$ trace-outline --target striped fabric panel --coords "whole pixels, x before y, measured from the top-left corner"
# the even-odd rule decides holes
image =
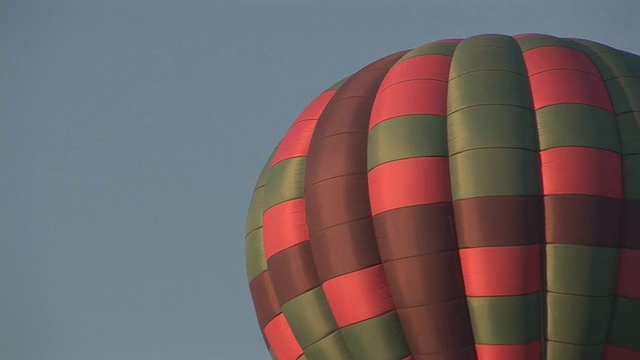
[[[382,82],[374,103],[369,125],[370,129],[368,148],[368,181],[371,205],[379,250],[382,257],[384,269],[403,330],[414,359],[475,359],[475,352],[467,309],[457,248],[449,223],[452,213],[446,138],[446,92],[452,54],[456,43],[448,41],[446,53],[441,43],[428,44],[410,52],[391,68]]]
[[[544,350],[548,359],[601,359],[604,355],[607,331],[611,323],[618,263],[619,226],[622,192],[622,164],[616,124],[608,90],[595,64],[580,48],[579,44],[539,36],[541,43],[550,43],[526,50],[523,54],[530,78],[540,137],[542,183],[545,200],[546,246],[546,334],[548,341]],[[579,129],[566,136],[569,126]]]
[[[348,347],[354,358],[371,359],[399,359],[410,355],[404,339],[382,269],[373,231],[367,186],[366,167],[367,130],[374,95],[387,71],[404,53],[398,53],[382,59],[364,68],[349,78],[338,91],[321,116],[309,149],[305,179],[305,200],[307,217],[313,253],[327,299]]]

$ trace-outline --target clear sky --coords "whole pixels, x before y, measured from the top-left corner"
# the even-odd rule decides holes
[[[387,5],[371,1],[275,1],[121,0],[0,0],[0,359],[17,360],[193,360],[268,359],[254,314],[244,271],[244,222],[253,186],[266,157],[304,106],[329,85],[384,55],[440,39],[487,33],[513,34],[535,32],[596,40],[630,52],[640,53],[640,0],[389,1]]]

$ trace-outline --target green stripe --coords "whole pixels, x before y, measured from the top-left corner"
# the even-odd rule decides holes
[[[629,113],[617,115],[619,130],[620,134],[621,150],[623,155],[632,154],[640,154],[640,112],[632,112]]]
[[[615,302],[615,310],[613,322],[610,335],[610,341],[614,344],[640,351],[640,300],[627,298],[618,296]]]
[[[550,341],[546,342],[547,348],[546,360],[603,360],[605,345],[585,346],[561,343]]]
[[[377,360],[400,359],[409,355],[410,353],[402,332],[397,314],[393,311],[370,319],[347,326],[341,329],[343,335],[354,358],[358,359]]]
[[[448,119],[449,153],[453,155],[468,150],[494,147],[527,149],[534,151],[538,150],[537,132],[534,114],[531,110],[511,106],[499,105],[485,105],[461,110],[450,115]]]
[[[279,162],[274,166],[270,170],[267,177],[267,184],[265,194],[265,210],[277,204],[285,201],[302,197],[304,192],[304,174],[306,163],[306,157],[294,157]]]
[[[406,54],[398,60],[398,63],[407,59],[410,58],[423,55],[439,55],[452,56],[456,47],[459,42],[437,42],[435,43],[429,43],[414,49]]]
[[[546,275],[547,289],[552,292],[590,296],[609,296],[615,293],[618,263],[618,249],[592,246],[555,244],[548,244],[546,248],[547,271]]]
[[[497,70],[512,71],[527,76],[527,68],[522,60],[520,49],[515,45],[508,48],[504,47],[485,47],[471,48],[466,50],[462,53],[460,49],[456,52],[451,65],[450,80],[466,73],[481,70]]]
[[[547,336],[550,340],[564,343],[568,343],[576,345],[597,345],[606,343],[607,331],[611,316],[614,296],[600,297],[591,297],[563,294],[547,293]]]
[[[327,91],[332,90],[337,90],[352,76],[348,76],[335,83],[330,87],[327,90]]]
[[[498,34],[482,34],[470,37],[469,37],[460,42],[456,50],[456,54],[459,52],[465,52],[475,48],[488,47],[496,48],[500,47],[510,49],[518,49],[518,46],[514,39],[510,36]]]
[[[541,150],[565,146],[576,146],[598,148],[620,153],[620,144],[615,116],[608,111],[599,107],[577,104],[558,104],[545,107],[536,111],[536,115],[538,122]]]
[[[298,296],[282,305],[282,310],[286,317],[292,330],[301,346],[305,348],[311,344],[325,337],[336,330],[337,326],[323,290],[320,286],[303,294]]]
[[[268,269],[264,249],[264,244],[263,240],[262,229],[260,228],[250,233],[245,239],[245,253],[247,277],[249,282],[258,275]]]
[[[522,52],[524,52],[535,48],[547,46],[557,46],[571,48],[575,49],[580,50],[585,47],[573,41],[566,39],[545,35],[534,35],[520,38],[516,40],[521,48]]]
[[[623,158],[623,180],[624,198],[630,200],[640,200],[640,153],[635,155],[628,155]]]
[[[609,92],[616,114],[620,114],[635,111],[640,111],[640,91],[640,78],[634,77],[627,77],[623,78],[618,78],[612,79],[606,82]]]
[[[484,196],[517,195],[537,195],[541,193],[541,188],[539,172],[539,159],[538,152],[516,149],[489,148],[467,151],[450,157],[450,168],[453,200],[458,200],[468,198]]]
[[[347,349],[344,341],[340,333],[335,332],[304,349],[305,355],[311,360],[349,360],[353,359]]]
[[[264,185],[260,187],[255,189],[253,194],[249,208],[245,229],[245,234],[248,234],[262,227],[262,213],[264,202],[264,197],[265,189]]]
[[[518,106],[529,109],[533,108],[529,84],[528,77],[523,75],[504,71],[487,70],[485,71],[478,71],[462,75],[450,81],[448,91],[448,113],[451,114],[466,107],[478,105],[493,104],[498,104]]]
[[[272,360],[278,360],[272,348],[268,348],[269,354]]]
[[[613,48],[608,46],[594,41],[583,39],[574,39],[567,39],[580,47],[587,54],[592,55],[598,53],[612,52],[617,50]]]
[[[395,160],[407,158],[430,156],[444,157],[448,156],[446,136],[447,130],[446,117],[434,115],[410,115],[393,118],[379,123],[370,130],[368,138],[368,152],[367,161],[369,170],[383,163]]]
[[[541,332],[541,314],[540,293],[528,294],[530,295],[490,297],[467,297],[473,331],[476,343],[492,345],[510,345],[531,343],[540,340]]]
[[[610,53],[593,54],[591,58],[601,74],[604,80],[607,80],[618,77],[640,77],[640,57],[618,52],[608,52]]]

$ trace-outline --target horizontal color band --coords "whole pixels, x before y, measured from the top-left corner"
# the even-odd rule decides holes
[[[263,216],[263,234],[265,250],[265,255],[267,259],[276,253],[283,250],[288,247],[295,245],[304,241],[309,240],[309,236],[305,219],[305,207],[303,199],[295,199],[280,203],[268,209]]]
[[[272,320],[264,329],[264,333],[278,360],[295,360],[304,353],[296,339],[283,313],[281,313]]]

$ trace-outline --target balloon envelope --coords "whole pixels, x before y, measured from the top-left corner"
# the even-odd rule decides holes
[[[452,359],[510,360],[640,359],[640,57],[590,41],[529,34],[516,36],[490,35],[439,41],[380,59],[324,91],[299,115],[265,165],[254,191],[246,227],[247,273],[258,321],[271,355],[278,359]]]

